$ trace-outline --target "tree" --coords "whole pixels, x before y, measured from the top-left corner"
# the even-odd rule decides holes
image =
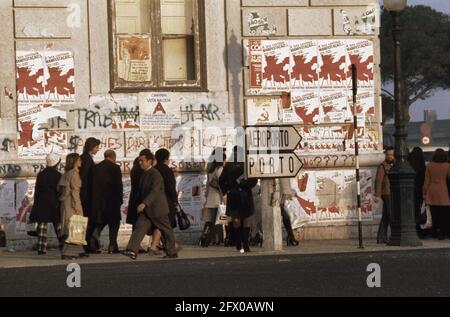
[[[402,39],[402,66],[406,89],[405,93],[407,109],[416,101],[426,99],[438,89],[450,89],[450,16],[435,10],[428,6],[418,5],[420,6],[407,7],[401,17]],[[392,33],[392,19],[388,11],[384,10],[381,19],[381,61],[382,81],[384,85],[392,84],[394,77],[394,47]],[[394,94],[383,88],[383,98],[386,115],[393,113],[393,100]]]

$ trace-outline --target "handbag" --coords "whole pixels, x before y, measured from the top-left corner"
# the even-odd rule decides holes
[[[424,219],[425,220],[424,224],[420,224],[420,228],[423,230],[430,229],[433,227],[432,221],[432,217],[430,207],[424,203],[422,204],[421,213],[421,223]]]
[[[215,224],[218,225],[228,225],[232,220],[232,218],[226,215],[226,205],[222,204],[220,204],[217,211],[216,219]]]
[[[189,229],[191,225],[190,221],[187,215],[183,210],[179,204],[178,203],[177,214],[177,220],[179,228],[183,231]]]
[[[88,218],[78,215],[73,215],[69,220],[68,228],[69,230],[69,235],[65,242],[65,243],[70,244],[87,246],[86,237],[86,232],[87,228]]]

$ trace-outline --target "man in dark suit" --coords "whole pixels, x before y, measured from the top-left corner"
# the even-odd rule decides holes
[[[82,183],[82,185],[80,193],[80,197],[84,214],[89,220],[86,235],[86,241],[90,241],[92,235],[95,228],[95,224],[91,221],[92,193],[92,179],[93,171],[95,164],[93,158],[98,152],[100,147],[100,140],[91,137],[86,140],[83,151],[83,154],[81,155],[82,165],[80,169],[80,176]],[[84,247],[87,253],[95,252],[97,250],[90,250],[89,245]]]
[[[132,234],[124,255],[128,256],[133,259],[136,259],[142,240],[152,227],[160,230],[166,242],[166,254],[165,258],[177,258],[177,254],[175,246],[175,238],[171,224],[169,220],[169,207],[165,193],[164,182],[163,178],[159,172],[153,168],[153,154],[147,149],[141,151],[139,159],[140,165],[144,172],[141,177],[139,194],[140,202],[138,209],[138,217],[135,228]]]
[[[105,160],[94,167],[92,185],[92,203],[91,218],[92,222],[95,226],[91,238],[88,242],[91,250],[96,251],[100,251],[100,238],[102,230],[108,225],[109,229],[109,254],[115,253],[119,253],[117,240],[121,219],[121,207],[123,203],[123,193],[122,174],[120,168],[116,163],[116,153],[112,150],[108,150],[104,153]]]

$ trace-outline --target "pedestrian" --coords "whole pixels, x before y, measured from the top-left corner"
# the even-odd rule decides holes
[[[422,230],[421,232],[420,226],[421,210],[423,202],[423,187],[425,179],[425,175],[426,167],[423,151],[420,147],[415,147],[411,152],[408,157],[408,161],[416,173],[415,178],[415,183],[414,198],[415,196],[414,204],[415,218],[415,222],[417,226],[417,231],[420,237],[422,234]]]
[[[81,193],[80,194],[83,210],[87,218],[88,216],[88,225],[87,230],[86,241],[90,241],[92,234],[95,229],[95,225],[92,220],[91,214],[92,202],[92,183],[93,169],[95,165],[93,157],[98,153],[101,141],[97,139],[92,137],[86,140],[81,158],[82,166],[80,170],[80,175],[82,183]],[[93,253],[98,250],[90,250],[89,245],[85,247],[86,252]]]
[[[136,227],[131,236],[126,250],[123,254],[135,260],[137,256],[141,243],[145,235],[153,228],[157,228],[161,231],[162,235],[166,242],[166,258],[178,258],[175,246],[175,238],[169,218],[169,207],[165,193],[164,182],[163,178],[157,169],[153,168],[154,157],[150,150],[146,149],[140,152],[140,165],[144,172],[141,178],[139,186],[139,205],[137,209],[138,214],[138,218],[136,223]]]
[[[47,241],[48,223],[52,223],[58,241],[60,237],[59,227],[60,219],[60,215],[58,195],[58,184],[61,178],[61,174],[57,169],[58,166],[61,160],[59,156],[53,153],[46,156],[46,168],[37,175],[34,198],[34,204],[30,216],[30,222],[37,223],[38,250],[38,255],[43,255],[47,254]]]
[[[61,178],[58,184],[58,193],[60,202],[61,220],[61,242],[63,243],[62,250],[62,259],[75,259],[86,256],[81,245],[77,245],[69,244],[65,242],[69,235],[69,222],[71,217],[75,215],[85,216],[84,215],[83,209],[80,197],[81,188],[82,184],[79,172],[82,164],[81,158],[78,154],[74,153],[67,156],[65,166],[65,173]]]
[[[121,221],[121,207],[123,203],[123,191],[122,174],[120,168],[116,163],[116,153],[112,150],[107,150],[104,154],[104,160],[94,167],[92,185],[92,205],[91,216],[92,220],[95,225],[91,238],[88,242],[90,245],[90,249],[97,253],[101,253],[101,248],[100,241],[101,233],[107,225],[109,229],[109,241],[108,254],[114,254],[119,253],[117,239]]]
[[[205,196],[206,201],[203,206],[204,213],[203,216],[203,220],[205,223],[201,236],[199,239],[199,245],[202,247],[208,247],[215,233],[215,225],[218,209],[223,202],[223,195],[220,189],[219,180],[223,170],[226,160],[226,149],[222,148],[215,148],[210,157],[208,165],[208,171]]]
[[[280,180],[280,190],[281,194],[280,205],[281,212],[283,224],[287,233],[287,238],[286,242],[287,246],[298,246],[299,242],[296,239],[293,231],[290,217],[285,207],[285,202],[293,199],[290,178],[284,178]]]
[[[383,202],[383,212],[377,236],[377,243],[379,244],[383,243],[386,244],[388,240],[388,229],[390,225],[391,213],[392,206],[391,203],[391,192],[390,183],[388,175],[389,172],[392,168],[395,162],[395,153],[393,147],[389,147],[385,149],[385,161],[379,165],[376,176],[375,185],[375,190],[374,199],[377,204],[380,200],[380,197]]]
[[[169,207],[169,218],[172,228],[177,228],[177,223],[176,218],[177,210],[179,207],[178,194],[176,188],[176,179],[173,171],[170,167],[170,152],[166,149],[160,149],[155,153],[156,165],[154,166],[160,173],[164,180],[165,193]],[[158,255],[159,253],[158,246],[160,245],[161,237],[161,233],[159,229],[155,229],[152,236],[153,236],[151,246],[149,251],[154,255]],[[181,250],[181,247],[177,241],[176,243],[176,248],[177,252]]]
[[[233,150],[232,158],[225,166],[219,180],[220,187],[224,195],[227,195],[227,203],[226,214],[232,218],[233,226],[232,232],[234,239],[236,248],[242,253],[246,252],[250,252],[249,243],[249,236],[252,218],[254,211],[254,203],[252,194],[252,190],[257,184],[257,179],[246,179],[244,173],[244,148],[237,146]]]
[[[430,208],[432,216],[433,229],[437,232],[439,241],[445,239],[445,236],[450,234],[450,200],[448,192],[447,181],[450,180],[450,166],[448,162],[448,154],[442,149],[437,149],[434,154],[432,161],[426,168],[425,179],[423,191],[423,198],[425,202]]]

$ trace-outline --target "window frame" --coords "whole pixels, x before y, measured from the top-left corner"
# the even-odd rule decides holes
[[[196,80],[186,80],[170,81],[164,80],[164,67],[163,38],[175,38],[188,37],[181,35],[168,35],[164,36],[161,32],[162,28],[161,23],[161,4],[160,0],[150,0],[150,20],[151,30],[155,30],[151,36],[151,63],[152,67],[151,74],[152,81],[148,82],[128,82],[118,77],[117,40],[119,34],[116,34],[116,17],[115,0],[108,0],[109,43],[110,71],[110,88],[111,92],[128,92],[151,91],[176,91],[199,92],[207,91],[206,84],[207,80],[206,75],[206,51],[205,40],[206,36],[205,27],[205,0],[194,0],[194,48],[195,70]],[[155,65],[161,65],[156,68]]]

